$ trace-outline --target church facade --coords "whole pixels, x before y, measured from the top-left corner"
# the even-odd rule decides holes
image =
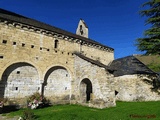
[[[88,32],[83,20],[81,20],[78,27],[77,34],[81,34],[79,35],[73,34],[55,27],[39,22],[11,12],[7,11],[1,9],[0,18],[0,47],[1,51],[0,56],[0,74],[1,78],[0,87],[0,97],[12,99],[16,99],[16,101],[23,102],[27,96],[31,95],[35,92],[39,92],[49,99],[53,103],[77,103],[84,104],[88,101],[90,101],[90,106],[103,108],[104,107],[115,106],[115,101],[114,92],[112,84],[113,75],[109,72],[109,68],[105,66],[114,60],[114,49],[87,38]]]
[[[7,98],[12,100],[16,100],[20,104],[24,103],[29,95],[31,95],[36,92],[40,93],[46,97],[54,104],[66,104],[66,103],[87,105],[91,107],[102,108],[115,106],[117,97],[115,94],[116,91],[121,91],[119,96],[124,93],[120,89],[119,85],[115,80],[119,77],[115,77],[117,70],[114,65],[114,49],[110,47],[106,46],[88,38],[88,28],[83,19],[81,19],[78,25],[77,29],[76,34],[71,33],[63,30],[43,23],[8,11],[0,9],[0,98]],[[126,97],[118,97],[118,99],[122,100]],[[151,73],[153,71],[148,71]]]

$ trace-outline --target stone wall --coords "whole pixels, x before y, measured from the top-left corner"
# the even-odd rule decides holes
[[[43,34],[38,31],[37,32],[23,28],[19,27],[21,26],[16,26],[8,25],[2,22],[1,24],[0,22],[0,51],[1,49],[0,56],[0,75],[2,75],[4,71],[8,66],[17,61],[29,62],[33,64],[37,68],[41,75],[42,80],[45,75],[44,71],[46,71],[46,69],[54,64],[62,64],[66,66],[71,69],[72,73],[73,71],[73,60],[72,53],[77,52],[83,52],[83,54],[90,58],[97,60],[98,59],[105,64],[109,64],[114,58],[113,55],[113,51],[109,51],[101,50],[95,47],[89,47],[88,45],[84,44],[85,45],[80,45],[80,43],[76,43],[75,41],[67,40],[57,36],[48,36]],[[55,40],[58,40],[58,43],[57,48],[55,48]],[[44,63],[45,60],[45,65]]]
[[[154,92],[152,89],[153,89],[153,80],[148,77],[143,75],[144,76],[139,77],[139,75],[123,75],[125,76],[115,77],[115,86],[116,100],[125,101],[153,101],[160,100],[160,94],[159,96],[158,92]]]
[[[76,55],[75,62],[75,68],[76,80],[72,83],[74,87],[72,92],[75,97],[78,101],[78,103],[82,104],[84,103],[82,99],[81,101],[82,96],[81,98],[80,87],[82,83],[83,85],[82,81],[87,79],[92,85],[92,91],[90,100],[87,102],[89,102],[89,106],[100,108],[110,107],[111,106],[115,106],[115,102],[114,87],[114,79],[112,74],[111,74],[103,68],[86,61],[81,58],[77,56]],[[87,93],[86,96],[87,98]]]
[[[43,94],[50,99],[52,103],[77,103],[93,107],[102,108],[113,106],[115,106],[115,93],[117,100],[126,101],[141,101],[160,100],[159,93],[152,91],[152,80],[143,76],[144,77],[139,77],[136,75],[130,75],[115,77],[105,69],[89,62],[75,55],[74,53],[80,53],[89,58],[100,62],[106,65],[113,61],[114,57],[113,49],[98,45],[94,42],[88,39],[81,37],[77,39],[70,36],[66,36],[56,33],[49,34],[50,31],[34,27],[34,26],[25,25],[11,21],[4,20],[0,20],[0,97],[5,97],[17,100],[18,99],[24,99],[20,102],[23,103],[27,97],[37,91]],[[80,39],[86,39],[84,41]]]
[[[54,69],[53,69],[46,79],[47,79],[46,84],[44,90],[44,96],[48,98],[50,100],[55,103],[64,102],[64,103],[67,102],[68,104],[71,98],[70,93],[71,95],[71,77],[67,70],[63,68],[59,67],[58,67]]]
[[[11,66],[5,72],[2,77],[3,82],[1,82],[1,85],[4,87],[0,87],[1,95],[1,99],[2,97],[11,99],[16,98],[22,98],[31,95],[35,92],[40,92],[41,85],[38,74],[37,70],[32,66],[28,64],[20,63],[22,64],[15,64]]]
[[[94,60],[100,61],[102,63],[106,65],[107,65],[113,61],[114,59],[114,53],[110,51],[104,51],[97,49],[96,49],[93,47],[82,46],[82,53],[86,56]]]
[[[31,26],[29,30],[28,27],[21,25],[14,25],[5,21],[1,21],[0,24],[0,80],[0,92],[2,93],[1,97],[5,97],[17,99],[21,99],[38,91],[43,93],[47,98],[51,99],[53,103],[64,103],[72,101],[79,101],[79,89],[80,80],[84,79],[85,76],[82,76],[84,71],[82,69],[82,73],[78,75],[79,71],[78,69],[75,69],[76,63],[74,52],[80,52],[89,57],[93,59],[98,60],[108,65],[113,59],[113,51],[110,51],[99,49],[96,47],[91,46],[74,41],[72,39],[54,35],[48,35],[44,34],[41,30],[34,31]],[[102,84],[105,83],[106,78],[102,76],[102,73],[96,73],[100,67],[95,72],[94,67],[89,68],[85,68],[86,73],[86,77],[87,77],[92,80],[94,86],[93,90],[94,92],[93,96],[94,100],[99,99],[104,99],[104,94],[108,94],[109,98],[111,93],[111,101],[115,106],[115,103],[113,99],[111,90],[103,93],[100,89],[101,85],[97,84],[99,80],[103,81]],[[94,78],[89,72],[90,70],[94,74]],[[106,82],[107,86],[111,83]],[[104,70],[100,70],[105,74]],[[99,79],[97,79],[99,75],[101,76]],[[78,64],[82,62],[78,62]]]

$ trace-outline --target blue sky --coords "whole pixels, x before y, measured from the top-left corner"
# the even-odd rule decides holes
[[[143,37],[143,31],[150,26],[144,26],[146,18],[139,16],[139,11],[144,8],[139,7],[145,2],[149,0],[77,0],[79,1],[73,0],[0,0],[0,7],[7,10],[23,15],[27,17],[32,18],[51,25],[68,31],[74,33],[75,33],[80,18],[84,19],[84,20],[89,28],[89,38],[90,38],[115,49],[115,59],[123,57],[134,54],[142,54],[137,49],[135,45],[135,40],[140,37]]]

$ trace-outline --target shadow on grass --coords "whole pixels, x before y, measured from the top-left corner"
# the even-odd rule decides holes
[[[4,113],[8,113],[16,111],[20,110],[18,109],[20,108],[16,105],[9,105],[7,106],[3,106],[3,108],[1,112]]]
[[[45,108],[48,107],[52,106],[52,105],[48,103],[43,103],[45,104],[40,104],[37,109]]]

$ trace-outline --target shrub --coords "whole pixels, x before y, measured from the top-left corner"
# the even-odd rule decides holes
[[[9,100],[6,98],[0,98],[0,108],[2,108],[4,104],[5,103]]]
[[[27,109],[28,110],[23,111],[23,114],[21,118],[20,116],[20,120],[35,120],[35,116],[33,112],[31,110]]]
[[[29,96],[27,101],[28,105],[28,107],[32,108],[30,109],[35,109],[39,107],[43,107],[47,102],[46,98],[38,93],[39,92],[34,93],[33,95]]]

